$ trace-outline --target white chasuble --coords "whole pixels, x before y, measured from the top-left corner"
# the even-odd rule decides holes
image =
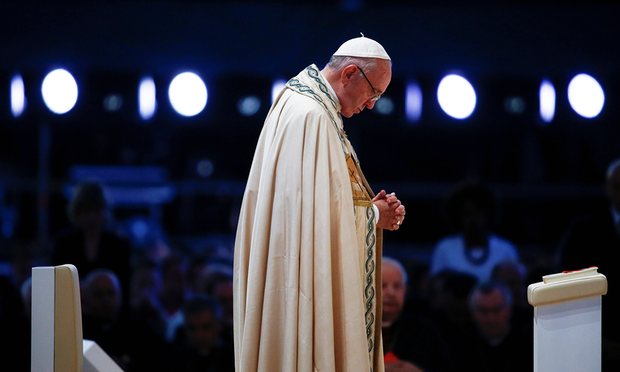
[[[287,83],[270,110],[258,141],[243,199],[235,242],[234,273],[234,331],[236,372],[314,372],[362,372],[366,371],[383,372],[383,353],[381,341],[381,230],[375,226],[375,213],[371,199],[374,195],[362,173],[356,156],[343,130],[338,101],[315,65],[311,65]]]

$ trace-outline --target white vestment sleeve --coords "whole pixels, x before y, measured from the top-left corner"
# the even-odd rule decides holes
[[[373,207],[375,211],[375,225],[379,224],[378,223],[379,217],[379,210],[377,206],[373,203]]]

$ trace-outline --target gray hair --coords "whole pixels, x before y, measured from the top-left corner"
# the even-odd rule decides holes
[[[362,68],[365,72],[376,68],[380,60],[376,58],[367,58],[347,56],[332,56],[331,58],[325,67],[329,68],[333,70],[339,70],[349,65],[354,64]]]
[[[389,264],[395,267],[401,272],[403,279],[404,284],[408,284],[408,276],[407,272],[401,262],[393,258],[389,257],[383,257],[382,260],[383,265]]]

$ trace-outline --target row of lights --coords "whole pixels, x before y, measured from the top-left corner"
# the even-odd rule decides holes
[[[477,97],[473,85],[461,75],[451,74],[444,77],[439,84],[437,90],[437,99],[442,110],[450,116],[457,119],[466,119],[475,111]],[[605,95],[601,85],[596,79],[584,72],[573,77],[568,84],[567,95],[570,106],[577,114],[584,118],[591,119],[597,117],[603,109],[605,101]],[[556,91],[554,85],[545,78],[540,85],[538,94],[540,118],[547,123],[551,122],[555,116],[556,98]],[[421,107],[421,102],[417,102],[420,90],[410,86],[407,92],[407,100],[412,100],[414,104],[407,106],[415,108]],[[407,114],[414,118],[420,115],[415,109]],[[512,105],[520,105],[519,101],[511,101]],[[512,110],[520,110],[517,106]]]
[[[197,73],[186,71],[175,76],[168,85],[168,98],[172,107],[180,116],[189,117],[199,115],[205,108],[209,97],[207,86],[202,78]],[[450,74],[443,77],[437,87],[436,96],[441,109],[450,117],[461,120],[469,118],[476,109],[477,97],[475,87],[464,77],[457,74]],[[41,85],[41,94],[46,107],[54,114],[62,115],[71,111],[77,103],[79,92],[78,85],[71,73],[64,69],[56,69],[46,75]],[[600,83],[590,75],[583,73],[574,76],[568,84],[567,95],[570,106],[581,117],[589,119],[597,117],[603,109],[605,102],[605,94]],[[153,77],[145,77],[140,80],[138,87],[138,113],[144,121],[152,119],[157,110],[156,85]],[[540,119],[547,124],[554,119],[556,103],[556,91],[554,85],[548,80],[543,80],[539,87],[538,98]],[[416,82],[409,82],[406,87],[405,98],[405,110],[408,121],[415,122],[420,120],[422,113],[422,88]],[[14,75],[11,80],[10,87],[11,110],[13,117],[18,118],[25,112],[27,102],[24,81],[20,75]],[[261,100],[255,96],[245,96],[238,101],[237,108],[243,116],[252,116],[260,110]],[[394,110],[395,105],[391,97],[385,96],[374,106],[379,114],[390,115]],[[105,97],[104,106],[112,112],[122,104],[121,97],[112,95]],[[285,81],[279,80],[272,85],[272,100],[284,86]],[[510,104],[513,110],[518,110],[523,103],[514,99]]]
[[[168,97],[173,108],[180,115],[190,117],[197,115],[205,109],[208,98],[208,91],[203,79],[194,72],[183,72],[173,78],[168,87]],[[52,113],[59,115],[67,114],[76,106],[79,93],[77,81],[70,72],[64,69],[55,69],[47,74],[44,78],[41,85],[41,95],[46,106]],[[142,120],[149,120],[154,116],[157,110],[156,87],[154,79],[150,77],[143,77],[138,84],[138,111]],[[16,118],[23,115],[27,106],[25,87],[23,79],[20,75],[15,75],[11,78],[10,89],[11,114]],[[110,95],[105,97],[103,104],[106,109],[113,111],[119,109],[122,104],[122,97],[115,95]]]

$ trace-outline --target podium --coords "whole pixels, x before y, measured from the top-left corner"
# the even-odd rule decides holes
[[[95,341],[83,339],[82,326],[80,286],[77,268],[70,264],[55,266],[32,267],[31,372],[122,372],[121,368],[99,346]]]
[[[529,284],[528,289],[528,301],[534,308],[534,372],[601,372],[602,338],[602,295],[607,294],[607,278],[599,272],[597,266],[580,270],[560,273],[543,276],[543,282]]]

